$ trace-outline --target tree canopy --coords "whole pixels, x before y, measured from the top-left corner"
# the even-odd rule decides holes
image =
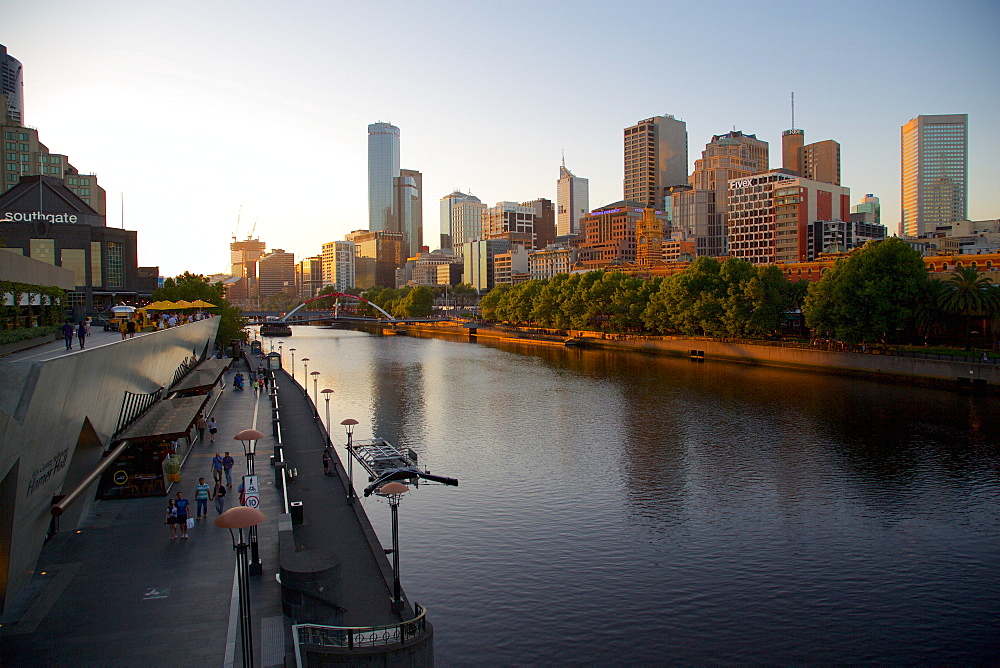
[[[152,292],[153,301],[167,300],[171,301],[184,300],[188,301],[203,300],[216,305],[216,309],[209,309],[220,317],[220,323],[216,338],[216,344],[224,346],[234,339],[247,340],[247,334],[245,330],[246,320],[242,315],[241,310],[231,305],[225,297],[225,287],[219,282],[211,284],[204,275],[186,272],[175,278],[166,278],[163,285]]]

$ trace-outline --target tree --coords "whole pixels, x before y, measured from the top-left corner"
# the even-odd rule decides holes
[[[965,332],[966,348],[970,348],[971,340],[972,319],[973,315],[988,315],[997,312],[997,293],[990,278],[980,275],[977,267],[960,267],[953,273],[946,285],[948,289],[941,297],[941,304],[945,310],[955,314],[965,316],[966,320]]]
[[[808,326],[817,332],[832,332],[836,338],[851,343],[880,340],[884,342],[898,331],[906,328],[913,319],[919,302],[925,294],[928,277],[924,263],[918,252],[897,237],[876,242],[871,241],[847,258],[839,260],[819,281],[811,286],[805,301],[804,309]]]
[[[407,294],[399,300],[398,307],[399,313],[394,315],[408,318],[419,317],[426,317],[431,315],[433,311],[433,293],[429,287],[425,286],[417,286],[408,290]]]
[[[242,315],[241,310],[231,305],[225,297],[225,288],[220,281],[211,285],[205,276],[188,272],[174,278],[166,278],[163,286],[153,291],[152,296],[153,301],[167,300],[176,301],[181,299],[189,301],[202,300],[216,305],[216,309],[211,309],[221,318],[215,342],[223,347],[233,340],[246,340],[248,336],[245,330],[246,320]]]

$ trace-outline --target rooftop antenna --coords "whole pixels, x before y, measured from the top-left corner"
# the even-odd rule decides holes
[[[565,168],[565,153],[564,149],[561,150],[562,156],[562,167]]]
[[[794,92],[791,92],[791,128],[795,130],[794,109]]]
[[[121,215],[121,223],[122,229],[125,229],[124,218],[124,198],[123,191],[120,191]]]

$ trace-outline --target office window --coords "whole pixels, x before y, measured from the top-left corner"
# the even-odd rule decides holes
[[[23,152],[25,152],[29,151],[29,147],[28,144],[21,143],[23,144],[19,144],[19,150]]]
[[[69,306],[81,306],[85,305],[85,293],[80,292],[71,291],[67,293],[67,301]]]
[[[91,265],[91,284],[94,286],[103,286],[102,271],[102,247],[100,242],[91,242],[91,249],[90,253]]]
[[[89,196],[89,188],[80,188],[79,191],[79,195],[85,196]]]
[[[67,178],[67,182],[69,186],[73,186],[78,185],[78,179],[74,177]]]
[[[28,138],[27,134],[23,133],[18,133],[18,139],[22,141],[26,141]]]
[[[124,288],[124,245],[119,242],[106,242],[106,257],[107,277],[105,287],[108,288],[119,289]]]
[[[86,251],[83,249],[63,249],[61,252],[61,266],[66,269],[73,271],[75,284],[77,286],[86,286]]]
[[[55,263],[55,244],[53,239],[30,239],[30,257],[43,262],[54,265]]]
[[[90,182],[89,178],[81,178],[80,181],[80,185],[83,186],[89,186]]]

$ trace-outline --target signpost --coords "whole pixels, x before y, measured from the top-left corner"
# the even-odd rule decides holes
[[[260,502],[258,482],[258,476],[254,475],[247,475],[243,477],[245,502],[244,505],[251,508],[258,508]]]

